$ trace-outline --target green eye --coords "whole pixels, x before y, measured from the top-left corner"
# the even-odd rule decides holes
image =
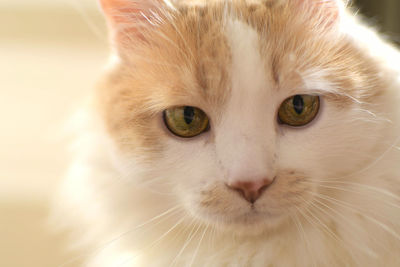
[[[183,106],[177,107],[170,108],[164,111],[164,121],[168,129],[174,134],[181,137],[188,138],[196,136],[208,130],[209,120],[206,114],[201,110],[197,108],[189,106]]]
[[[318,96],[308,95],[295,95],[285,100],[281,105],[278,112],[279,123],[285,124],[296,127],[303,126],[311,122],[315,118],[318,113],[320,105],[320,100]]]

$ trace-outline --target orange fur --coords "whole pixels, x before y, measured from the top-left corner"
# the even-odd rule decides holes
[[[265,60],[265,75],[275,82],[275,89],[289,91],[304,86],[301,74],[310,69],[327,69],[324,78],[333,84],[338,90],[334,93],[326,93],[327,97],[341,105],[345,103],[351,105],[354,99],[365,102],[372,101],[380,93],[379,88],[385,88],[385,77],[380,77],[380,63],[362,54],[352,40],[329,29],[322,31],[315,31],[315,26],[322,20],[319,16],[311,18],[295,11],[297,7],[296,1],[288,1],[284,4],[274,1],[261,1],[262,4],[247,3],[243,1],[233,1],[228,3],[216,1],[207,6],[189,6],[183,3],[176,11],[164,10],[172,15],[162,15],[164,22],[155,27],[144,28],[142,34],[146,40],[131,38],[121,49],[123,59],[118,67],[112,70],[102,87],[100,98],[109,130],[124,144],[120,146],[131,151],[135,147],[144,146],[160,153],[162,135],[154,117],[169,106],[184,105],[199,106],[218,119],[223,109],[226,96],[229,92],[231,75],[228,68],[231,61],[230,49],[222,32],[226,10],[258,31],[261,43],[260,53]],[[315,13],[315,7],[311,7],[311,14]],[[133,144],[126,147],[126,143]]]
[[[109,21],[115,58],[96,92],[99,113],[106,130],[97,125],[83,133],[80,151],[64,188],[68,204],[74,221],[82,220],[79,225],[87,226],[89,243],[97,245],[113,240],[111,245],[93,258],[92,266],[113,266],[121,261],[120,256],[129,255],[126,265],[151,267],[170,266],[317,267],[347,266],[351,267],[400,266],[395,252],[400,251],[400,181],[399,154],[400,110],[397,103],[400,95],[400,54],[359,22],[340,0],[177,0],[173,1],[133,0],[102,0],[103,8]],[[193,138],[184,140],[171,134],[163,123],[163,112],[173,106],[194,106],[204,111],[210,122],[210,130]],[[279,124],[277,112],[282,102],[292,96],[300,94],[319,95],[321,105],[318,116],[310,124],[297,128]],[[273,181],[254,202],[250,203],[229,186],[232,180],[243,184],[258,181]]]

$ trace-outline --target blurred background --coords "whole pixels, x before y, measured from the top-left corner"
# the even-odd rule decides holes
[[[108,55],[107,39],[104,22],[97,5],[97,0],[0,0],[0,7],[0,182],[0,266],[9,267],[36,267],[59,266],[74,256],[65,250],[65,236],[50,234],[45,224],[48,211],[49,199],[68,164],[68,155],[65,145],[62,141],[62,130],[64,123],[90,92],[102,69]],[[367,16],[369,21],[394,41],[400,42],[400,0],[356,0],[355,5]],[[79,266],[77,262],[65,266]]]

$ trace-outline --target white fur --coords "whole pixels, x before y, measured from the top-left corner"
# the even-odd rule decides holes
[[[266,178],[271,179],[275,176],[273,168],[274,142],[273,138],[266,139],[265,136],[273,136],[274,130],[270,125],[274,125],[273,116],[266,116],[266,114],[274,114],[275,105],[268,105],[274,89],[265,77],[264,64],[259,53],[260,52],[258,33],[248,25],[237,20],[233,20],[228,23],[226,36],[229,40],[232,56],[232,86],[229,101],[225,110],[223,120],[216,130],[216,153],[224,168],[229,171],[226,178],[228,183],[238,181],[254,181]]]
[[[243,267],[346,266],[374,267],[379,266],[399,267],[400,212],[399,208],[400,176],[398,141],[400,117],[398,106],[400,69],[391,65],[391,85],[377,100],[377,105],[369,109],[356,102],[349,108],[343,109],[322,97],[322,108],[316,120],[306,128],[296,129],[277,125],[276,111],[282,101],[291,95],[287,91],[277,90],[264,74],[265,59],[260,57],[257,33],[246,24],[233,19],[228,22],[226,35],[230,44],[232,55],[232,87],[222,120],[212,126],[212,131],[189,141],[166,136],[164,156],[149,165],[141,162],[138,154],[124,159],[124,174],[117,167],[122,157],[98,123],[81,130],[81,141],[75,161],[62,189],[56,209],[65,223],[78,225],[79,241],[102,248],[84,256],[91,259],[89,266],[206,266],[210,267],[233,266]],[[316,183],[309,185],[311,192],[317,188],[335,192],[328,196],[335,199],[293,202],[285,206],[285,197],[272,198],[267,192],[254,206],[262,213],[270,214],[261,219],[252,213],[250,205],[237,194],[220,186],[232,179],[252,179],[275,176],[285,169],[301,170]],[[221,202],[228,201],[224,209],[200,207],[201,193],[219,184]],[[304,88],[292,88],[294,93],[316,93],[309,86],[330,87],[322,77],[325,70],[320,70],[314,75],[302,74],[305,81]],[[213,137],[216,142],[208,142]],[[247,218],[254,221],[243,222]]]

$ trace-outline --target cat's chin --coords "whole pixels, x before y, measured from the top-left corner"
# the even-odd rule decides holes
[[[223,215],[225,214],[217,215],[217,214],[210,216],[210,213],[206,217],[201,216],[203,221],[206,221],[207,224],[213,224],[218,229],[223,232],[233,233],[237,235],[244,236],[252,236],[261,234],[266,232],[270,232],[275,230],[283,226],[287,221],[287,216],[269,213],[265,213],[261,212],[252,209],[239,215]]]

